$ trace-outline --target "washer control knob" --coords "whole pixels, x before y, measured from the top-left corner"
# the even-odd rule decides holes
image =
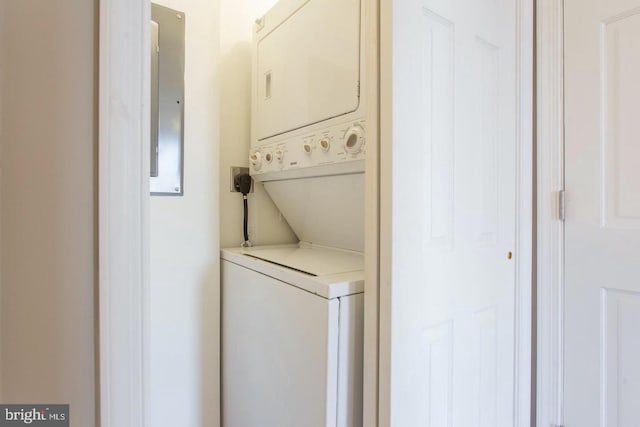
[[[273,156],[271,152],[267,152],[264,157],[264,158],[267,163],[271,163],[273,159]]]
[[[283,150],[279,149],[277,150],[276,150],[274,154],[276,159],[278,160],[278,162],[282,163],[284,158],[284,154]]]
[[[352,127],[345,133],[344,140],[344,147],[347,152],[353,154],[357,154],[362,150],[364,143],[364,131],[362,127],[356,125]]]
[[[304,149],[305,154],[310,155],[312,151],[312,147],[309,143],[305,143],[303,146],[303,151]]]
[[[250,155],[249,161],[250,159],[250,163],[254,168],[255,170],[259,170],[262,164],[262,154],[258,151],[255,152]]]
[[[321,139],[319,143],[321,148],[324,152],[328,152],[330,148],[330,141],[328,137],[325,137]]]

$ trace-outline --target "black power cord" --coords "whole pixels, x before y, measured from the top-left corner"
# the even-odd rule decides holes
[[[243,229],[244,233],[244,240],[243,247],[251,246],[248,235],[248,201],[247,194],[251,191],[252,180],[251,176],[247,174],[241,174],[234,177],[234,188],[243,195],[244,215],[244,225]]]

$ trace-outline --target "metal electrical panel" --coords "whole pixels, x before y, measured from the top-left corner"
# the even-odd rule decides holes
[[[150,104],[151,116],[151,123],[150,136],[151,140],[150,151],[150,177],[158,177],[158,173],[159,131],[158,127],[159,123],[159,26],[157,22],[151,21],[151,61],[150,65],[151,71],[151,100]]]
[[[152,3],[151,42],[151,101],[150,188],[152,195],[183,195],[184,135],[184,99],[185,39],[185,15],[181,12]]]

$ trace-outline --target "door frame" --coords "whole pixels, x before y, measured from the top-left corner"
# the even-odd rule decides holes
[[[563,408],[563,358],[564,256],[564,224],[559,215],[559,192],[564,190],[564,37],[564,19],[563,0],[537,0],[537,181],[537,314],[537,373],[536,378],[537,426],[560,426],[564,425]]]
[[[379,384],[380,361],[379,352],[380,324],[380,263],[381,255],[380,228],[380,155],[379,96],[380,82],[379,77],[380,39],[379,30],[380,0],[363,0],[365,7],[365,64],[366,98],[367,146],[365,184],[365,259],[364,336],[363,385],[363,426],[378,426]]]
[[[142,142],[148,138],[149,94],[148,58],[150,7],[147,0],[100,0],[99,23],[99,311],[99,389],[101,426],[106,427],[117,425],[144,426],[148,402],[147,342],[149,277],[148,218],[148,152]],[[367,216],[365,220],[367,232],[367,297],[365,313],[365,370],[366,374],[365,411],[366,425],[387,425],[377,417],[389,412],[383,386],[389,382],[385,347],[388,339],[389,287],[384,279],[389,270],[387,249],[390,236],[390,212],[380,204],[381,196],[388,193],[389,182],[379,179],[390,167],[389,147],[379,145],[379,136],[383,135],[380,118],[389,111],[379,112],[377,104],[370,114],[368,171],[375,171],[367,181]],[[519,150],[518,247],[517,281],[519,285],[517,317],[518,342],[517,363],[520,379],[516,390],[517,426],[529,425],[531,403],[531,340],[525,339],[531,330],[531,296],[526,290],[531,284],[531,240],[533,200],[532,152],[525,143]],[[381,59],[389,58],[388,47],[377,43],[381,35],[388,35],[390,24],[380,19],[381,11],[390,12],[391,0],[366,0],[368,7],[367,22],[369,41],[366,48],[371,55],[367,65],[368,76],[377,75]],[[547,66],[555,84],[546,86],[538,77],[538,135],[558,135],[561,113],[556,96],[554,113],[543,118],[544,88],[558,94],[557,67],[561,60],[552,55],[542,58],[546,51],[538,40],[540,76]],[[520,65],[523,72],[520,85],[530,84],[534,77],[528,78],[532,58],[527,47],[533,45],[533,0],[519,0],[520,32]],[[556,383],[545,381],[543,373],[548,372],[542,356],[560,344],[549,335],[544,343],[542,331],[554,331],[553,324],[538,319],[538,364],[538,420],[543,420],[543,385]],[[538,29],[557,24],[559,0],[538,0]],[[538,278],[557,277],[558,262],[544,263],[541,255],[546,241],[541,230],[538,234]],[[370,79],[368,99],[377,100],[391,89],[384,77],[380,81]],[[523,123],[533,115],[531,99],[520,99],[519,115]],[[559,283],[549,289],[538,287],[539,311],[544,312],[545,297],[559,288]],[[520,125],[519,130],[522,141],[532,140],[532,129]],[[545,149],[542,137],[538,149],[539,165],[543,154],[553,153],[553,145]],[[542,168],[536,181],[540,195],[546,187]],[[548,200],[538,197],[538,214],[549,205]],[[543,229],[544,221],[539,219],[539,230]],[[541,12],[548,9],[549,17]]]
[[[148,305],[149,295],[149,152],[144,143],[149,137],[150,94],[149,23],[151,16],[149,0],[101,0],[99,14],[99,300],[99,383],[97,392],[100,400],[100,426],[145,426],[149,418],[149,309]],[[368,336],[365,359],[366,369],[371,375],[366,376],[365,417],[366,425],[377,425],[367,414],[377,417],[377,327],[377,267],[378,263],[377,222],[378,191],[376,182],[367,180],[367,205],[370,209],[366,219],[368,234],[366,245],[368,253],[366,272],[368,282],[365,306],[365,332]],[[367,170],[377,170],[377,157],[372,155],[367,160]],[[367,44],[368,51],[377,51],[376,42]],[[367,20],[375,23],[377,12],[367,15]],[[376,24],[367,31],[378,31]],[[377,55],[373,55],[373,63],[377,63]],[[379,0],[362,0],[373,3]]]
[[[368,146],[367,153],[370,157],[367,171],[377,170],[376,177],[369,175],[367,189],[378,192],[377,206],[370,200],[367,208],[377,207],[375,214],[368,213],[367,224],[377,223],[379,232],[368,240],[367,250],[376,249],[377,270],[370,265],[367,276],[367,291],[372,305],[375,298],[376,306],[378,355],[375,361],[378,371],[373,373],[373,360],[365,359],[365,378],[374,375],[377,379],[377,413],[373,415],[374,397],[365,393],[365,419],[375,420],[378,426],[385,427],[390,425],[390,385],[391,311],[392,285],[391,281],[392,201],[391,187],[392,145],[380,140],[391,141],[392,121],[389,106],[392,90],[391,70],[383,65],[391,63],[392,12],[393,0],[370,0],[368,4],[375,4],[376,14],[367,21],[368,26],[377,26],[377,31],[369,30],[368,35],[374,34],[380,42],[378,50],[370,46],[370,52],[375,52],[377,60],[369,63],[370,72],[380,72],[379,77],[368,93],[377,103],[368,116]],[[532,398],[534,383],[533,343],[534,327],[533,317],[534,261],[534,121],[534,86],[535,0],[517,0],[518,40],[517,57],[519,74],[517,82],[519,89],[517,105],[518,128],[516,203],[517,220],[516,225],[516,313],[516,339],[514,401],[514,427],[532,427],[535,402]],[[373,341],[373,333],[365,335],[365,348],[370,349]],[[369,253],[366,260],[373,261],[374,254]],[[370,278],[377,279],[374,289]]]
[[[100,425],[104,427],[121,426],[144,426],[148,392],[147,385],[147,374],[149,274],[149,151],[143,142],[149,139],[150,96],[149,92],[150,82],[149,34],[150,4],[149,0],[100,0],[99,23],[99,250],[99,375]]]

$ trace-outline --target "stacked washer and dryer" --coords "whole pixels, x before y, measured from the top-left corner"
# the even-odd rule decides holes
[[[227,249],[222,250],[222,427],[349,427],[362,425],[362,365],[363,355],[365,104],[362,96],[364,13],[361,0],[280,0],[254,27],[252,144],[250,154],[250,172],[257,185],[263,185],[299,239],[299,244]]]

